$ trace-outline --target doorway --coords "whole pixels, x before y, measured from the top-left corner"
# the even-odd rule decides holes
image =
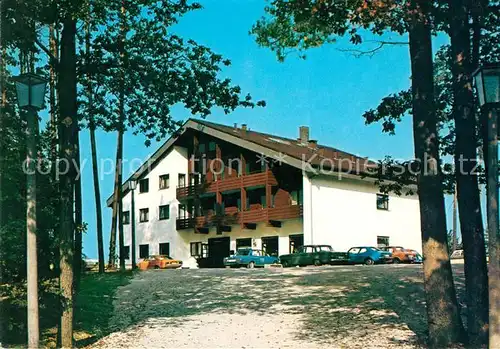
[[[304,244],[304,235],[302,234],[297,234],[295,235],[290,235],[289,238],[289,253],[291,254],[293,253]]]
[[[279,245],[278,240],[278,236],[274,236],[272,237],[263,237],[262,240],[262,250],[267,254],[271,256],[275,256],[277,257],[279,253],[278,250]]]
[[[211,267],[224,267],[223,260],[224,258],[230,255],[230,237],[221,237],[219,238],[212,238],[208,239],[208,258],[210,261],[209,263]]]

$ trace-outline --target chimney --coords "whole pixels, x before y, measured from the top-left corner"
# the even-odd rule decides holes
[[[237,130],[238,126],[238,124],[236,123],[234,123],[234,129]]]
[[[317,147],[317,145],[318,141],[316,140],[309,140],[308,144],[310,148],[316,149]]]
[[[305,126],[300,126],[299,129],[299,141],[304,144],[307,144],[309,141],[309,127]]]
[[[245,133],[246,133],[247,129],[247,124],[242,124],[241,127],[242,132]]]

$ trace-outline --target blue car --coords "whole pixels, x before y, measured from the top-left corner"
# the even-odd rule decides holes
[[[365,246],[359,247],[352,247],[348,252],[348,262],[351,264],[364,264],[368,265],[388,263],[392,263],[393,261],[392,254],[389,252],[381,250],[375,247]]]
[[[245,267],[249,268],[260,267],[264,267],[265,264],[270,264],[279,263],[279,258],[267,255],[264,251],[258,249],[250,248],[239,248],[235,254],[228,257],[224,258],[224,265],[226,268],[237,267]]]

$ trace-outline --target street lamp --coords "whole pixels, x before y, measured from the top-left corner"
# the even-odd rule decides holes
[[[21,109],[32,109],[39,110],[43,108],[47,83],[48,81],[42,77],[38,75],[31,73],[26,73],[18,76],[14,78],[16,89],[18,104]]]
[[[37,255],[37,243],[36,232],[37,228],[36,207],[37,202],[36,193],[36,170],[35,166],[37,147],[36,140],[38,127],[37,126],[38,118],[37,111],[43,108],[46,88],[47,84],[47,80],[35,74],[27,73],[14,78],[16,88],[16,92],[19,108],[26,110],[27,124],[26,138],[27,152],[25,172],[27,177],[27,191],[26,195],[27,203],[27,290],[28,334],[28,348],[39,348],[38,292]]]
[[[481,107],[487,109],[487,139],[483,140],[487,149],[486,169],[487,177],[487,216],[489,248],[489,348],[500,348],[500,264],[499,260],[500,242],[499,230],[498,183],[498,109],[500,105],[500,63],[485,65],[476,70],[473,75],[478,95],[479,103]]]
[[[137,186],[137,181],[133,179],[132,179],[130,180],[129,181],[129,188],[131,191],[131,248],[132,254],[131,258],[132,258],[131,262],[132,270],[136,269],[136,245],[135,218],[135,190]]]

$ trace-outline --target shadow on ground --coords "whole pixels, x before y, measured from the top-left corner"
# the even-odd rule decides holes
[[[354,337],[359,344],[366,340],[373,340],[374,336],[384,332],[385,340],[394,345],[410,344],[419,345],[425,342],[427,334],[426,315],[421,266],[346,266],[336,267],[248,270],[244,269],[234,270],[221,269],[148,271],[136,274],[129,284],[118,289],[113,305],[114,309],[105,309],[106,315],[99,309],[85,310],[91,318],[93,310],[96,317],[110,315],[106,332],[120,331],[132,326],[141,326],[155,319],[170,319],[163,325],[172,326],[182,324],[183,318],[192,315],[209,313],[215,316],[219,313],[232,314],[298,314],[302,316],[302,325],[295,335],[297,339],[324,344],[335,342],[348,345]],[[459,266],[455,271],[459,297],[463,299],[463,273]]]

